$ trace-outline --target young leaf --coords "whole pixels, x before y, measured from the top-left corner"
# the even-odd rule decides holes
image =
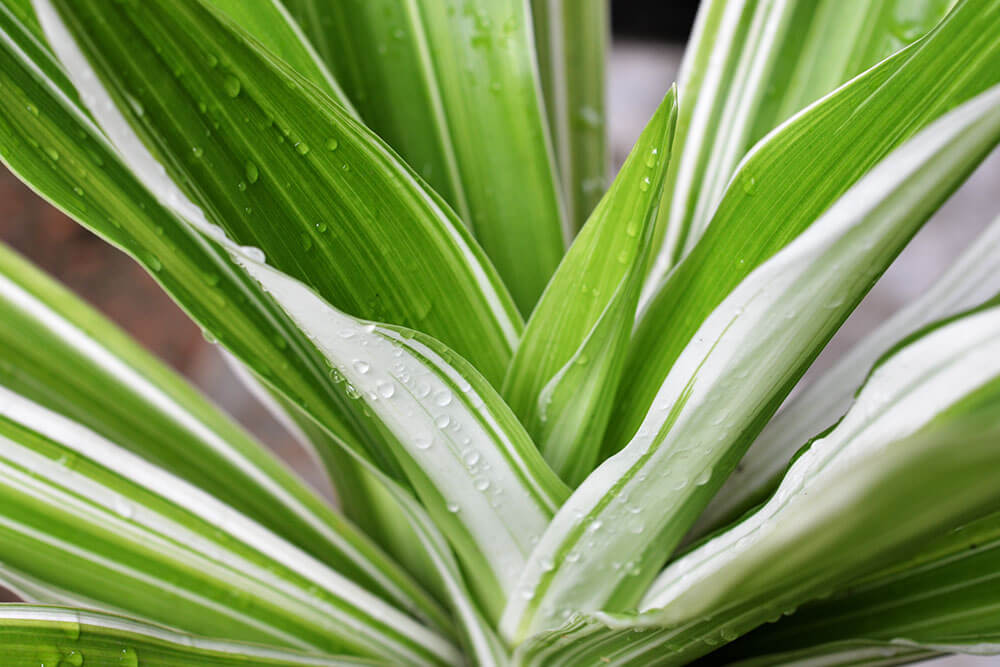
[[[0,651],[8,665],[71,664],[165,667],[180,665],[209,664],[220,667],[235,666],[286,667],[343,667],[382,664],[376,661],[346,656],[323,656],[194,636],[131,618],[94,611],[60,607],[5,604],[0,606]]]
[[[835,330],[917,228],[1000,139],[1000,85],[944,116],[888,157],[795,240],[743,280],[707,318],[672,369],[634,439],[621,452],[603,463],[565,502],[531,557],[515,595],[505,610],[501,628],[514,640],[559,625],[568,612],[630,609],[690,525],[736,463],[753,436]]]
[[[995,612],[1000,600],[1000,586],[995,585],[1000,572],[1000,514],[994,514],[953,530],[920,548],[916,554],[849,586],[828,599],[808,604],[777,624],[765,626],[710,657],[713,663],[724,661],[744,665],[778,664],[791,654],[827,659],[841,654],[847,647],[862,643],[880,648],[883,654],[917,650],[981,654],[1000,654],[1000,619]]]
[[[732,520],[762,501],[772,492],[796,450],[812,436],[831,426],[846,412],[872,364],[896,342],[930,322],[978,305],[1000,291],[1000,218],[982,233],[934,286],[871,333],[828,371],[793,397],[759,435],[737,468],[699,518],[689,537],[699,537]]]
[[[273,266],[306,283],[343,311],[417,328],[442,339],[499,383],[520,329],[520,320],[498,276],[452,212],[374,135],[337,104],[273,56],[254,45],[223,16],[196,0],[121,3],[38,1],[36,7],[50,41],[92,113],[121,151],[124,132],[135,132],[165,169],[125,160],[151,189],[178,188],[240,245],[260,248]],[[81,58],[89,58],[98,78],[81,79]],[[96,99],[110,95],[116,107],[98,107]]]
[[[206,491],[305,550],[371,592],[446,628],[451,622],[434,601],[356,528],[337,514],[256,441],[203,398],[192,387],[135,344],[120,330],[9,250],[0,246],[0,385],[64,415]]]
[[[455,660],[455,649],[449,642],[221,502],[65,418],[0,387],[0,462],[4,513],[0,521],[0,559],[7,566],[53,585],[144,618],[212,636],[284,646],[434,664]]]
[[[551,465],[573,487],[594,468],[622,369],[646,265],[651,230],[667,164],[676,114],[676,95],[671,90],[653,116],[616,179],[565,256],[530,319],[504,384],[504,395]]]
[[[469,226],[503,277],[522,313],[529,313],[562,256],[567,229],[541,102],[527,0],[471,0],[458,7],[444,0],[372,0],[364,2],[324,2],[320,0],[286,0],[357,106],[365,122],[401,154],[450,203]]]
[[[584,224],[603,195],[608,177],[610,158],[607,138],[605,72],[610,36],[610,0],[532,0],[531,5],[535,40],[542,90],[563,188],[567,196],[568,217],[575,231]]]

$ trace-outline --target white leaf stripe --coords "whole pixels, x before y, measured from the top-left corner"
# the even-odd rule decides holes
[[[512,597],[503,615],[502,630],[511,639],[559,625],[569,610],[597,611],[622,589],[634,596],[657,563],[663,563],[701,504],[735,464],[732,449],[740,444],[742,435],[767,408],[777,390],[785,387],[871,284],[874,271],[886,264],[932,210],[936,198],[1000,139],[1000,87],[993,88],[937,120],[879,164],[794,241],[744,279],[709,316],[675,362],[631,443],[599,467],[563,505],[533,553],[518,587],[521,594]],[[586,588],[577,585],[580,580],[592,581]]]
[[[749,507],[749,503],[776,485],[780,475],[798,448],[811,437],[834,423],[849,407],[856,389],[861,385],[870,367],[892,344],[929,322],[972,307],[1000,292],[1000,218],[978,237],[946,273],[926,292],[871,333],[832,368],[790,400],[760,434],[737,469],[702,514],[690,535],[698,537]]]
[[[347,608],[340,609],[274,575],[270,571],[243,558],[157,512],[125,499],[98,483],[5,437],[2,458],[21,469],[46,473],[36,482],[8,467],[5,476],[8,487],[16,483],[34,496],[47,486],[61,487],[59,506],[81,518],[98,508],[103,508],[99,521],[117,523],[119,532],[129,532],[139,526],[143,536],[134,538],[142,543],[161,535],[163,553],[188,551],[243,576],[247,576],[305,606],[316,606],[336,622],[344,624],[376,647],[382,646],[419,660],[410,648],[374,629],[366,617],[388,626],[446,660],[452,658],[451,647],[446,641],[277,536],[206,493],[119,448],[93,432],[0,387],[0,416],[40,435],[151,492],[251,548],[339,599]],[[198,595],[189,591],[177,591],[183,595]]]

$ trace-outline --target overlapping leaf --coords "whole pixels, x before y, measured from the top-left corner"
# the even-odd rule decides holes
[[[92,611],[60,607],[17,605],[0,605],[0,651],[8,665],[120,665],[124,667],[169,667],[188,664],[234,665],[278,667],[340,667],[384,664],[376,661],[349,657],[326,657],[254,645],[201,638],[129,618]]]
[[[702,3],[680,74],[681,101],[675,163],[668,178],[654,241],[657,251],[646,292],[651,295],[676,263],[693,247],[707,226],[737,166],[751,146],[781,122],[866,69],[922,36],[956,3],[951,0],[755,0],[713,0]]]
[[[456,651],[449,641],[355,585],[326,566],[214,498],[75,423],[5,389],[0,389],[0,423],[3,508],[1,560],[5,566],[131,614],[212,636],[324,651],[349,653],[426,664],[454,661]]]
[[[803,442],[832,425],[845,413],[866,374],[876,359],[898,341],[929,322],[975,306],[1000,291],[1000,219],[982,233],[934,286],[871,333],[832,368],[793,397],[759,435],[737,468],[699,518],[692,532],[692,537],[698,537],[735,518],[765,498],[777,485],[786,466]]]
[[[0,385],[73,419],[105,437],[203,489],[291,541],[372,592],[446,627],[450,622],[433,601],[358,530],[333,511],[250,436],[215,409],[190,386],[141,349],[114,326],[7,249],[0,249]]]
[[[752,437],[828,338],[923,221],[1000,139],[1000,86],[977,97],[936,122],[884,160],[796,240],[748,276],[703,323],[662,386],[641,428],[626,448],[600,466],[563,505],[533,554],[519,586],[523,594],[512,598],[504,614],[503,631],[515,640],[556,625],[573,611],[626,610],[633,605],[702,508],[735,465]]]
[[[991,307],[927,329],[880,361],[851,410],[832,432],[815,440],[793,464],[773,497],[763,507],[667,566],[641,602],[638,614],[599,614],[577,618],[559,630],[536,637],[519,650],[528,664],[558,665],[600,660],[609,664],[683,665],[765,622],[793,612],[801,603],[824,595],[885,566],[915,573],[901,557],[953,526],[993,511],[1000,496],[991,478],[1000,453],[1000,422],[996,408],[1000,402],[1000,311],[994,302]],[[802,642],[834,636],[823,631],[797,634]]]
[[[450,203],[470,227],[502,275],[522,313],[528,315],[563,253],[565,220],[541,100],[528,5],[525,0],[470,0],[459,5],[443,0],[365,0],[359,1],[285,0],[338,77],[367,124],[400,153]],[[399,322],[419,328],[419,321]]]
[[[672,90],[660,105],[610,189],[570,248],[532,315],[505,382],[504,395],[554,469],[573,486],[582,481],[595,465],[620,376],[646,266],[651,231],[670,151],[676,112],[676,96]]]
[[[1000,620],[995,612],[1000,600],[1000,588],[996,584],[1000,571],[1000,515],[993,514],[948,533],[924,546],[914,555],[847,587],[829,599],[807,605],[777,624],[766,626],[727,647],[711,658],[713,663],[725,661],[745,665],[783,664],[792,656],[803,656],[832,663],[843,662],[843,653],[860,644],[872,647],[871,656],[884,658],[919,650],[923,651],[986,654],[1000,654]]]

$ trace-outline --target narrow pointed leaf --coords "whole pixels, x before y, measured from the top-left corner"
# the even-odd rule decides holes
[[[122,140],[112,125],[123,117],[166,169],[167,176],[238,244],[260,248],[273,266],[303,281],[340,308],[360,316],[415,327],[443,339],[494,379],[502,376],[521,325],[500,279],[458,220],[383,143],[342,108],[292,70],[252,44],[225,18],[197,0],[111,4],[104,2],[40,2],[36,4],[50,40],[95,117],[120,149]],[[83,80],[73,73],[82,54],[91,60],[99,79]],[[97,98],[109,93],[118,109],[96,108]],[[164,179],[133,162],[129,165],[144,179]],[[56,9],[75,38],[58,31]]]
[[[840,656],[845,646],[864,643],[880,647],[883,652],[919,649],[985,655],[1000,653],[1000,619],[996,612],[1000,599],[1000,586],[996,586],[1000,573],[1000,515],[993,514],[952,531],[922,547],[917,554],[852,584],[829,599],[809,604],[776,624],[765,626],[727,647],[710,660],[717,662],[725,659],[743,665],[777,664],[792,652],[830,661],[832,656]]]
[[[645,292],[651,295],[678,261],[693,247],[708,224],[738,164],[754,143],[796,112],[923,35],[939,21],[955,0],[827,0],[716,0],[702,3],[680,76],[681,105],[675,167],[671,171],[659,217],[655,243],[658,251]]]
[[[1000,308],[993,306],[929,329],[883,359],[861,392],[853,408],[832,432],[815,440],[792,465],[774,496],[761,508],[670,564],[649,590],[636,613],[583,615],[570,619],[561,629],[530,639],[519,651],[527,664],[566,665],[586,663],[684,665],[768,621],[779,619],[806,601],[822,597],[860,577],[900,563],[941,532],[994,511],[1000,495],[992,476],[1000,454],[1000,353]],[[807,630],[801,637],[823,638],[830,635]],[[878,499],[878,511],[871,511],[872,498]]]
[[[551,465],[573,487],[594,468],[621,373],[648,256],[650,233],[670,152],[676,109],[675,93],[668,94],[642,134],[607,195],[601,201],[561,263],[529,321],[504,385],[505,397]]]
[[[618,401],[620,408],[609,429],[608,453],[620,448],[633,436],[679,354],[708,315],[743,278],[805,230],[877,162],[941,114],[1000,82],[1000,4],[994,0],[966,0],[927,36],[858,77],[770,134],[743,160],[707,230],[690,254],[673,270],[667,283],[648,301],[636,330],[626,373],[633,380],[623,386]]]
[[[541,101],[528,4],[525,0],[473,0],[458,7],[445,0],[382,0],[363,2],[316,0],[285,0],[326,59],[368,125],[385,140],[452,205],[469,226],[503,277],[522,313],[529,314],[564,251],[565,219]]]
[[[449,620],[419,586],[370,542],[359,530],[339,516],[259,444],[175,374],[140,348],[116,327],[10,251],[0,245],[0,384],[72,419],[219,498],[304,549],[374,593],[446,626]]]
[[[793,397],[759,435],[738,466],[700,517],[690,536],[698,537],[737,517],[765,499],[776,487],[785,468],[803,442],[832,425],[845,413],[875,360],[899,340],[932,321],[978,305],[1000,291],[1000,218],[980,235],[946,273],[925,293],[880,326],[857,345],[832,368]]]
[[[532,0],[531,5],[536,49],[548,120],[567,204],[567,215],[575,231],[584,224],[603,195],[608,177],[610,158],[607,134],[606,63],[609,52],[610,30],[610,0]]]
[[[0,524],[3,534],[0,561],[29,575],[144,618],[213,636],[331,652],[340,652],[429,664],[452,661],[456,652],[449,642],[228,506],[75,423],[4,389],[0,389],[0,423],[3,509]]]
[[[604,462],[565,502],[533,553],[518,588],[525,594],[512,597],[504,614],[504,634],[516,639],[557,626],[568,611],[625,611],[634,605],[694,519],[728,475],[747,446],[814,357],[913,233],[1000,139],[1000,87],[995,87],[941,118],[878,165],[802,235],[748,276],[705,321],[672,369],[634,439],[621,452]]]
[[[321,656],[254,645],[202,638],[126,617],[85,610],[62,607],[0,604],[0,651],[7,665],[14,667],[55,664],[120,665],[124,666],[173,667],[179,665],[212,665],[223,667],[227,665],[273,667],[333,667],[384,664],[376,661],[342,656]]]

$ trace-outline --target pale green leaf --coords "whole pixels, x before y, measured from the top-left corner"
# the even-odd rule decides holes
[[[567,215],[575,231],[585,223],[605,191],[610,158],[607,134],[606,61],[609,54],[610,30],[610,0],[531,0],[534,34],[541,82],[547,114],[568,211]]]
[[[452,205],[490,256],[524,315],[529,314],[564,251],[565,218],[542,106],[527,0],[471,0],[460,7],[446,0],[367,0],[361,3],[338,0],[285,0],[329,64],[368,125],[385,140]],[[419,328],[418,321],[399,322]]]
[[[192,387],[135,344],[120,330],[9,250],[0,245],[0,384],[84,425],[112,441],[201,488],[294,543],[370,591],[447,628],[449,621],[439,607],[408,577],[353,526],[338,515],[256,441],[203,398]]]
[[[1000,617],[996,612],[1000,599],[1000,514],[993,514],[954,530],[919,548],[916,554],[850,585],[830,598],[807,605],[776,624],[764,626],[711,657],[712,662],[728,661],[744,665],[779,664],[790,654],[807,655],[836,665],[845,646],[862,642],[881,647],[883,652],[917,649],[986,655],[1000,653]]]
[[[743,280],[705,320],[661,387],[641,427],[627,447],[600,466],[563,505],[533,554],[519,586],[523,594],[512,598],[503,616],[505,636],[517,639],[558,625],[564,613],[629,610],[689,527],[738,461],[749,441],[821,347],[917,228],[1000,139],[1000,87],[993,88],[943,117],[885,159],[800,236]]]
[[[453,661],[456,651],[449,641],[370,594],[310,556],[204,492],[150,464],[83,427],[5,389],[0,389],[0,461],[4,512],[1,519],[0,561],[9,567],[54,586],[148,619],[212,636],[330,652],[341,652],[429,664]]]
[[[88,665],[132,667],[176,667],[184,665],[287,667],[332,667],[386,664],[378,661],[341,656],[322,656],[247,644],[203,638],[130,618],[93,611],[61,607],[5,604],[0,606],[0,653],[9,667],[36,667],[40,665]]]
[[[504,395],[551,465],[573,487],[593,469],[601,447],[602,438],[620,376],[646,266],[651,230],[667,165],[676,114],[676,96],[671,90],[653,116],[608,193],[603,198],[559,266],[530,319],[504,385]]]
[[[830,369],[793,397],[759,435],[737,468],[702,514],[693,528],[690,537],[699,537],[735,518],[763,500],[776,487],[785,468],[802,443],[835,423],[848,409],[856,392],[875,360],[902,338],[932,321],[972,307],[1000,292],[1000,218],[978,237],[948,271],[931,288],[868,335]]]

